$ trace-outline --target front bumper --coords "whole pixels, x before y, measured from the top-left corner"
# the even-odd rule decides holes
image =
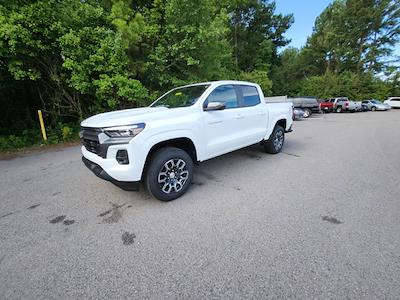
[[[138,191],[140,186],[140,181],[119,181],[113,178],[99,165],[89,160],[83,156],[82,155],[82,160],[86,167],[90,170],[98,177],[102,179],[110,182],[124,190],[129,191]]]
[[[391,108],[383,107],[376,107],[376,110],[381,111],[385,111],[390,109]]]

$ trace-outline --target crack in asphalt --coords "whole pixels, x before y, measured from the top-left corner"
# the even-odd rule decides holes
[[[334,217],[328,216],[321,216],[321,219],[324,221],[326,221],[333,224],[337,224],[336,225],[344,223],[345,222],[341,221]]]
[[[285,152],[282,151],[282,153],[287,155],[297,157],[301,157],[301,156],[296,154]]]

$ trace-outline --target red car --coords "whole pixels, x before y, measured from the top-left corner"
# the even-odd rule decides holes
[[[334,106],[334,99],[321,99],[320,101],[319,99],[320,106],[320,110],[324,112],[333,112]]]

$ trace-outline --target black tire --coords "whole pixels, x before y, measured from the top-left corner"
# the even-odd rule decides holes
[[[340,106],[339,105],[336,109],[337,114],[338,113],[341,113],[342,111],[342,107]]]
[[[264,144],[264,148],[265,152],[272,154],[276,154],[280,152],[282,150],[284,142],[284,137],[285,133],[283,127],[279,125],[276,125],[270,137]]]
[[[303,116],[304,118],[308,118],[312,115],[312,111],[310,109],[306,108],[304,110],[304,115]]]
[[[183,195],[187,190],[191,184],[193,177],[193,162],[190,156],[184,151],[178,148],[170,147],[166,147],[156,151],[151,157],[151,161],[146,171],[145,178],[145,184],[150,194],[161,201],[171,201]]]
[[[376,107],[373,106],[371,109],[371,111],[376,111]]]

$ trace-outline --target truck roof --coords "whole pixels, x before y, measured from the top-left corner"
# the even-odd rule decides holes
[[[189,84],[177,87],[176,88],[186,87],[193,86],[202,85],[223,84],[237,84],[254,85],[252,86],[257,85],[254,83],[245,81],[231,80],[219,80],[217,81],[212,81],[204,82]]]

